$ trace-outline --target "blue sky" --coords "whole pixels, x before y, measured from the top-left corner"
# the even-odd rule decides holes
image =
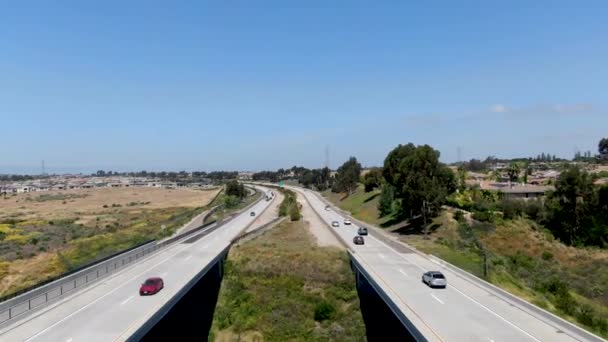
[[[596,151],[598,139],[608,135],[608,4],[604,1],[447,1],[423,2],[401,1],[138,1],[66,2],[31,1],[4,5],[0,12],[0,84],[0,173],[39,172],[42,159],[50,172],[88,172],[96,170],[160,170],[275,169],[296,164],[315,168],[323,165],[325,146],[329,146],[332,168],[354,154],[364,165],[380,165],[389,150],[400,143],[429,144],[441,151],[443,162],[456,161],[459,146],[462,158],[506,157],[534,155],[547,152],[570,158],[576,149]]]

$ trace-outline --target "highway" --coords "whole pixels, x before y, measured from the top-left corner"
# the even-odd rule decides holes
[[[131,335],[207,265],[230,245],[231,241],[257,218],[250,216],[250,211],[254,211],[258,214],[262,213],[273,201],[262,200],[213,232],[195,241],[188,242],[190,238],[177,243],[106,279],[10,326],[0,333],[0,341],[55,341],[68,342],[121,341],[127,339]],[[157,275],[164,279],[165,288],[155,295],[149,296],[139,296],[139,288],[144,279]],[[258,187],[262,192],[268,189]]]
[[[370,232],[371,236],[365,236],[365,245],[354,245],[352,239],[357,233],[357,226],[353,225],[344,225],[344,217],[332,208],[325,211],[326,203],[313,191],[290,187],[291,189],[302,193],[314,209],[329,226],[332,221],[339,221],[340,227],[332,228],[354,253],[356,259],[391,298],[429,341],[476,341],[497,342],[528,341],[605,341],[561,319],[549,319],[550,314],[544,311],[540,314],[522,306],[487,288],[442,266],[427,256],[409,249],[391,246]],[[432,289],[420,281],[422,274],[431,270],[440,270],[446,277],[449,285],[444,289]]]

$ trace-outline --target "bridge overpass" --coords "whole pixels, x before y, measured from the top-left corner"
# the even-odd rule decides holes
[[[202,234],[194,234],[152,254],[138,262],[90,286],[23,318],[11,321],[0,333],[0,341],[48,341],[79,342],[136,340],[144,336],[188,291],[210,269],[218,262],[222,262],[233,240],[259,216],[273,201],[260,200],[252,206],[208,235]],[[147,277],[158,276],[164,278],[165,288],[154,296],[139,296],[139,286]],[[255,211],[257,215],[252,218],[249,211]],[[257,186],[261,192],[268,189]]]
[[[440,260],[419,252],[386,236],[381,232],[361,222],[353,220],[353,225],[343,225],[345,217],[336,207],[325,211],[326,205],[331,205],[314,191],[293,187],[289,188],[302,193],[320,217],[347,247],[358,278],[364,276],[413,337],[419,341],[486,341],[490,342],[515,341],[588,341],[599,342],[605,340],[527,302],[515,297],[492,285]],[[448,280],[447,289],[432,289],[420,281],[422,274],[431,270],[440,270]],[[370,235],[366,237],[364,245],[354,245],[352,239],[357,233],[357,226],[368,226]],[[331,227],[331,221],[340,221],[340,227]]]

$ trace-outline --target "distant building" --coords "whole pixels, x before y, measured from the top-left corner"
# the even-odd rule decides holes
[[[525,184],[494,183],[481,183],[481,189],[486,190],[490,190],[500,192],[507,198],[523,199],[536,198],[540,197],[545,196],[547,192],[554,190],[554,187],[550,186],[541,186]]]

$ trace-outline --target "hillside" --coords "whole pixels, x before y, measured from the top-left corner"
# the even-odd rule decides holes
[[[444,210],[433,222],[428,241],[415,229],[409,229],[407,222],[401,222],[399,230],[394,226],[387,229],[407,243],[426,253],[435,255],[497,285],[506,290],[539,306],[608,338],[608,251],[604,249],[570,247],[554,239],[552,234],[536,223],[526,218],[500,219],[493,223],[468,222],[463,217],[458,222],[454,217],[455,210]],[[387,222],[375,217],[372,207],[377,206],[377,197],[364,193],[360,187],[356,193],[341,201],[339,194],[324,194],[325,197],[345,210],[352,211],[355,217],[378,226]],[[487,254],[487,275],[484,275],[483,248]]]

